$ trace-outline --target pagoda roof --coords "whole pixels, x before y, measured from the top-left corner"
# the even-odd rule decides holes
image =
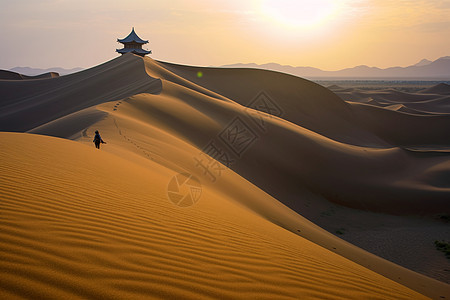
[[[124,49],[116,49],[116,52],[123,54],[130,52],[137,54],[145,54],[143,55],[151,54],[151,50],[149,51],[142,49],[126,48],[122,48]]]
[[[147,44],[148,42],[148,40],[142,40],[135,32],[133,26],[131,33],[126,37],[122,39],[117,39],[118,42],[123,43],[129,43],[134,42],[140,44]]]

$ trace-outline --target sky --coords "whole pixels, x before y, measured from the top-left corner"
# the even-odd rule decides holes
[[[381,67],[406,66],[414,64],[425,58],[431,60],[450,55],[450,0],[339,0],[174,0],[170,1],[136,0],[131,1],[97,0],[0,0],[0,69],[8,69],[18,66],[41,68],[59,67],[68,68],[78,67],[89,68],[119,56],[114,50],[121,47],[116,38],[125,38],[134,26],[138,35],[149,42],[144,48],[153,51],[152,58],[159,60],[189,65],[206,66],[218,66],[236,63],[255,63],[260,64],[273,62],[286,65],[316,67],[325,70],[334,70],[361,65]]]

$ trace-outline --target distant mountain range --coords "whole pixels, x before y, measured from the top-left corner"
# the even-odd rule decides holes
[[[433,61],[423,59],[419,62],[413,65],[406,67],[392,67],[383,69],[375,67],[371,67],[364,65],[357,66],[352,68],[348,68],[336,71],[326,71],[312,67],[296,67],[288,65],[282,65],[275,63],[260,64],[250,63],[240,63],[221,66],[228,68],[252,68],[272,70],[297,76],[314,79],[333,79],[337,78],[344,79],[403,79],[412,80],[416,79],[443,80],[450,80],[450,56],[445,56]],[[66,69],[58,67],[45,69],[25,67],[13,67],[10,71],[29,76],[34,76],[46,73],[57,73],[62,76],[83,70],[83,68],[78,68]]]
[[[34,76],[46,73],[57,73],[62,76],[65,75],[77,72],[83,70],[83,68],[78,68],[80,67],[70,69],[66,69],[58,67],[51,68],[45,69],[36,68],[24,67],[15,67],[11,69],[9,69],[9,70],[17,73],[29,76]]]
[[[392,67],[384,69],[363,65],[336,71],[325,71],[317,68],[309,67],[295,67],[288,65],[282,65],[275,63],[271,63],[259,65],[254,63],[244,64],[241,63],[221,66],[229,68],[254,68],[271,70],[308,78],[317,79],[321,78],[325,79],[330,78],[353,79],[413,79],[427,79],[450,80],[450,56],[445,56],[433,61],[424,59],[414,65],[406,67]]]

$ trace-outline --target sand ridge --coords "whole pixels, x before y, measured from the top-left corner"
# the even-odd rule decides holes
[[[124,56],[87,70],[65,76],[44,80],[0,81],[0,89],[2,93],[0,119],[0,130],[7,131],[27,131],[56,119],[103,102],[121,99],[140,92],[157,93],[161,92],[161,83],[159,79],[150,78],[143,67],[143,61],[131,56]]]

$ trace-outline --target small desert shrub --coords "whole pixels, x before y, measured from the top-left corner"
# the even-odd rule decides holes
[[[343,234],[344,234],[346,229],[345,228],[341,228],[337,230],[336,229],[336,234],[342,235]]]
[[[450,215],[446,214],[440,214],[442,215],[438,215],[439,219],[444,222],[448,223],[450,220]]]
[[[437,240],[434,242],[437,250],[444,252],[445,256],[450,259],[450,244],[449,242],[441,241],[437,241]]]

